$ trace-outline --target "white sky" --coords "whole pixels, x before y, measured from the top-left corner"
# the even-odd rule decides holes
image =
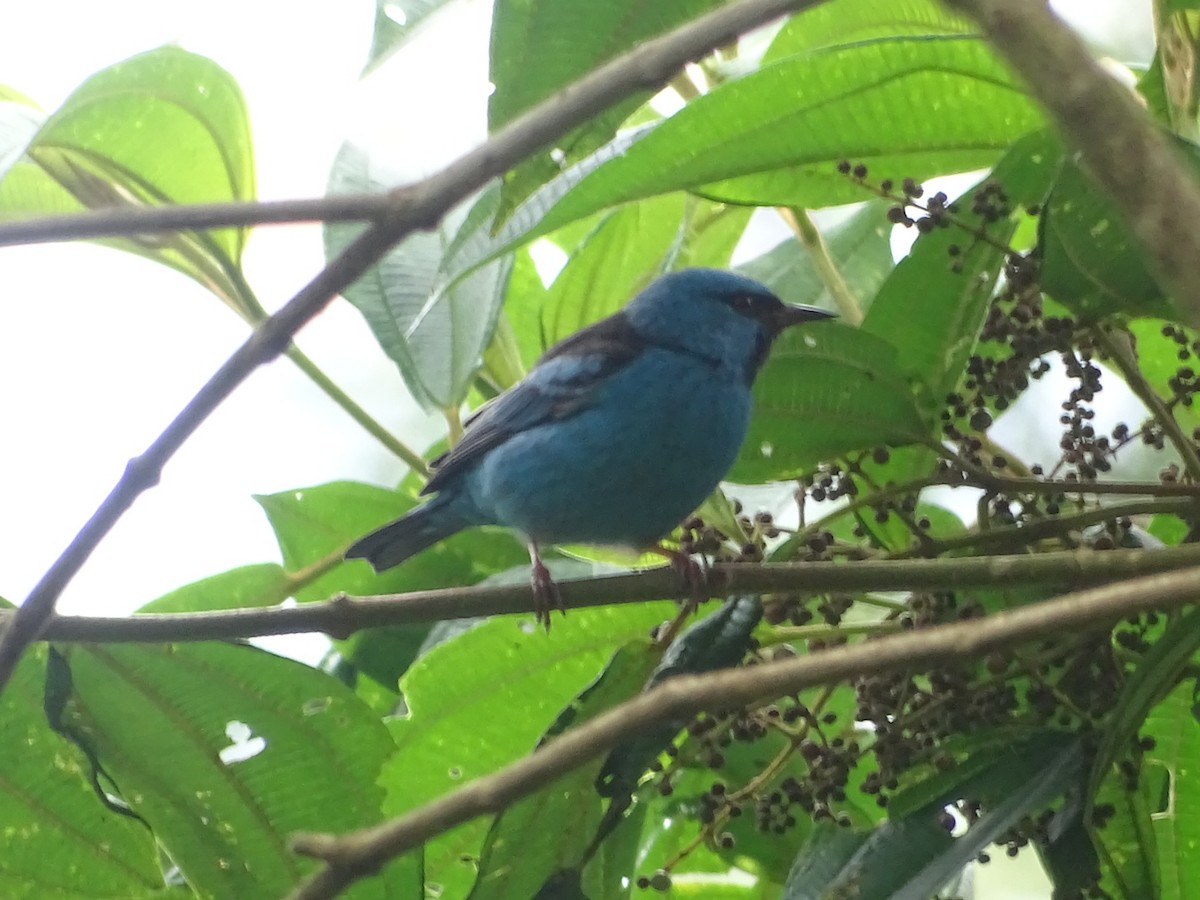
[[[92,72],[141,51],[170,41],[212,57],[232,72],[248,96],[261,198],[320,196],[334,152],[346,135],[395,148],[395,168],[415,176],[447,161],[483,137],[487,41],[485,0],[460,0],[435,17],[412,44],[364,85],[356,81],[370,44],[373,0],[324,4],[251,0],[186,3],[173,0],[22,3],[0,31],[0,80],[51,109]],[[0,249],[0,276],[6,291],[0,309],[0,420],[5,426],[0,462],[0,594],[19,602],[117,480],[127,459],[141,452],[247,333],[242,322],[191,280],[129,255],[85,244]],[[393,483],[403,469],[284,359],[253,375],[168,465],[160,486],[143,495],[64,593],[63,611],[126,612],[181,584],[237,565],[279,558],[273,537],[251,495],[346,478]],[[394,367],[381,355],[355,310],[339,301],[303,332],[298,343],[344,388],[418,451],[437,434],[439,426],[414,408]],[[248,277],[265,304],[275,309],[323,264],[317,227],[262,228],[253,235],[245,258]],[[1116,33],[1126,44],[1112,51],[1121,59],[1137,58],[1149,35],[1143,0],[1077,0],[1056,4],[1065,12],[1085,10],[1097,36]]]

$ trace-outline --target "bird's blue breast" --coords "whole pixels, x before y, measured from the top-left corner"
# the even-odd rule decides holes
[[[750,392],[741,374],[678,352],[652,347],[598,384],[585,409],[561,421],[552,421],[517,433],[486,453],[462,478],[457,486],[479,524],[489,523],[513,527],[534,540],[547,543],[586,543],[643,546],[659,540],[702,502],[729,469],[744,438],[750,414]]]

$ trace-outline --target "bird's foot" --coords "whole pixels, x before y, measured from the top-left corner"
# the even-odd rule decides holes
[[[670,566],[680,578],[687,592],[686,611],[690,613],[696,609],[701,602],[708,599],[710,595],[708,573],[707,567],[688,554],[676,549],[654,545],[649,551],[667,558]]]
[[[536,544],[531,542],[529,546],[531,561],[531,582],[533,593],[533,605],[536,622],[544,626],[548,633],[551,626],[550,613],[557,608],[565,617],[565,607],[559,588],[548,569],[540,558]]]
[[[655,638],[660,647],[667,647],[680,632],[684,624],[698,608],[699,604],[709,598],[710,590],[707,567],[685,552],[666,547],[654,546],[648,550],[665,557],[673,571],[679,576],[687,592],[687,596],[675,618],[659,631]]]

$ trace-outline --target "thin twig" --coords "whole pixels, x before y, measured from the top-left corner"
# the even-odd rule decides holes
[[[832,298],[840,316],[849,324],[857,327],[864,319],[861,303],[847,283],[833,258],[828,245],[807,209],[782,207],[777,210],[780,216],[806,250],[820,279]]]
[[[634,91],[660,88],[684,65],[739,35],[791,11],[816,5],[822,0],[743,0],[719,8],[612,60],[512,121],[485,143],[423,181],[390,191],[386,207],[371,225],[278,312],[265,321],[221,367],[142,455],[132,460],[119,481],[72,542],[41,579],[0,636],[0,690],[8,682],[24,648],[39,637],[63,589],[135,499],[158,481],[163,466],[206,418],[252,371],[280,355],[300,328],[324,308],[336,294],[355,280],[400,239],[416,230],[434,228],[447,211],[523,159]],[[135,233],[144,228],[135,217],[126,229]]]
[[[1200,543],[1154,550],[1068,551],[1000,556],[878,561],[716,565],[709,573],[708,586],[716,597],[739,593],[785,593],[791,595],[916,590],[961,590],[998,586],[1043,585],[1051,589],[1076,588],[1112,580],[1200,565]],[[528,584],[488,585],[365,597],[341,595],[331,600],[290,606],[118,617],[54,616],[42,635],[45,640],[91,642],[178,642],[250,638],[271,635],[316,632],[342,638],[365,628],[495,615],[528,613],[534,608]],[[559,582],[559,587],[567,609],[668,599],[687,599],[695,586],[682,584],[674,570],[664,567],[641,572]],[[867,596],[857,599],[893,611],[900,605]],[[0,611],[0,627],[16,615],[15,611]]]
[[[1200,567],[1119,582],[970,621],[932,627],[755,666],[703,675],[677,677],[555,738],[529,756],[387,823],[345,835],[301,834],[292,839],[296,851],[325,861],[325,866],[290,893],[289,900],[326,900],[437,834],[482,815],[497,813],[517,800],[547,785],[628,739],[664,722],[686,720],[704,711],[742,707],[841,680],[902,670],[913,671],[959,659],[978,658],[989,652],[1055,634],[1106,627],[1116,619],[1195,600],[1200,594]]]
[[[293,343],[285,354],[335,403],[354,420],[385,447],[423,477],[427,477],[430,472],[422,456],[387,430],[333,381],[308,357]]]

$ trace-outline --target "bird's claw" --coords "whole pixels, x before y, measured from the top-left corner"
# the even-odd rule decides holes
[[[551,625],[550,617],[552,610],[557,609],[565,616],[565,607],[559,587],[552,577],[548,569],[538,557],[532,561],[531,582],[533,593],[533,604],[536,622],[544,626],[545,630],[549,632]]]
[[[685,612],[690,613],[711,596],[707,567],[688,554],[671,548],[660,547],[655,549],[668,559],[670,568],[678,575],[687,593]]]

